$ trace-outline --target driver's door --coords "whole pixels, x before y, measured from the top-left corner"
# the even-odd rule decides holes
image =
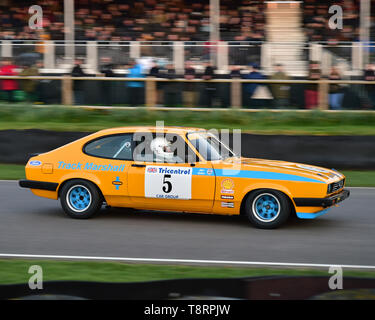
[[[213,206],[213,202],[215,189],[215,176],[214,171],[210,162],[200,163],[195,161],[196,156],[193,150],[188,147],[184,138],[177,135],[177,143],[183,146],[187,151],[188,156],[194,154],[194,162],[189,156],[184,159],[178,159],[176,163],[156,161],[155,157],[149,157],[148,161],[137,161],[137,157],[136,152],[128,172],[128,194],[134,207],[147,209],[179,211],[202,212],[211,212]]]

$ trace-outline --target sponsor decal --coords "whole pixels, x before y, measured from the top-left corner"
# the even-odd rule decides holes
[[[234,196],[228,195],[221,195],[221,199],[232,200],[234,199]]]
[[[221,207],[232,208],[234,208],[234,203],[232,202],[221,202]]]
[[[209,168],[205,169],[207,168],[194,168],[193,171],[193,175],[212,175],[213,173],[213,169]]]
[[[106,172],[110,171],[115,172],[123,172],[125,168],[125,165],[111,165],[113,164],[100,165],[93,163],[80,163],[82,162],[74,163],[66,163],[63,161],[59,161],[58,164],[58,169],[74,170],[93,171],[102,171]]]
[[[166,167],[158,167],[158,173],[161,174],[168,174],[185,175],[191,175],[191,169],[180,168],[176,168],[170,167],[172,168]]]
[[[234,190],[234,183],[232,179],[224,179],[221,183],[222,188],[221,193],[227,193],[232,194],[234,193],[233,188]]]
[[[116,177],[116,180],[112,181],[112,184],[115,186],[116,190],[119,190],[119,188],[123,183],[120,179],[120,177]]]
[[[29,165],[34,166],[39,166],[43,163],[42,162],[37,160],[33,160],[29,162]]]
[[[206,175],[206,173],[205,169],[199,168],[199,170],[195,173],[198,175]]]
[[[192,174],[193,170],[190,168],[183,167],[153,166],[146,166],[145,175],[145,197],[163,199],[191,199]]]

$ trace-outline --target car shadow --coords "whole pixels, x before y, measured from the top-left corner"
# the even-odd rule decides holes
[[[177,221],[207,223],[220,223],[241,225],[245,225],[249,224],[246,217],[234,215],[233,216],[225,215],[202,214],[198,213],[177,212],[165,211],[143,210],[139,210],[123,208],[111,208],[107,209],[102,209],[100,213],[93,219],[116,219],[126,217],[126,219],[154,220],[157,221],[170,221],[174,222]]]
[[[231,215],[224,215],[206,214],[182,212],[168,212],[148,210],[139,210],[123,208],[108,208],[106,209],[102,209],[100,213],[93,219],[119,219],[119,217],[133,220],[152,221],[179,222],[179,221],[184,222],[204,224],[210,224],[229,225],[245,227],[253,227],[245,216]],[[286,230],[287,229],[291,230],[296,229],[300,229],[331,228],[338,225],[338,221],[324,217],[325,218],[311,219],[300,219],[296,217],[290,217],[286,223],[278,229]]]

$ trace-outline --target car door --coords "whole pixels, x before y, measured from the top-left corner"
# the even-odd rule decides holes
[[[135,207],[148,209],[180,211],[199,212],[211,212],[215,190],[215,176],[211,163],[201,163],[195,161],[197,157],[193,150],[187,145],[183,136],[175,134],[172,153],[174,158],[164,159],[158,158],[151,146],[157,137],[153,134],[149,142],[143,139],[144,146],[138,150],[144,150],[144,154],[134,151],[134,160],[130,166],[128,173],[128,180],[129,184],[128,191],[131,200]],[[182,157],[180,150],[184,150]]]

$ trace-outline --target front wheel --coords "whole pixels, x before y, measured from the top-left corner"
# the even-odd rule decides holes
[[[90,182],[83,180],[73,180],[66,183],[62,188],[60,194],[60,199],[61,205],[65,213],[69,216],[73,218],[80,219],[86,219],[91,217],[98,213],[103,203],[102,197],[95,185]]]
[[[274,190],[270,190],[264,189],[262,190],[258,190],[250,194],[247,198],[245,204],[245,209],[246,215],[251,223],[257,228],[268,229],[273,229],[278,227],[282,225],[288,218],[291,212],[291,205],[289,200],[286,195],[281,192]]]

